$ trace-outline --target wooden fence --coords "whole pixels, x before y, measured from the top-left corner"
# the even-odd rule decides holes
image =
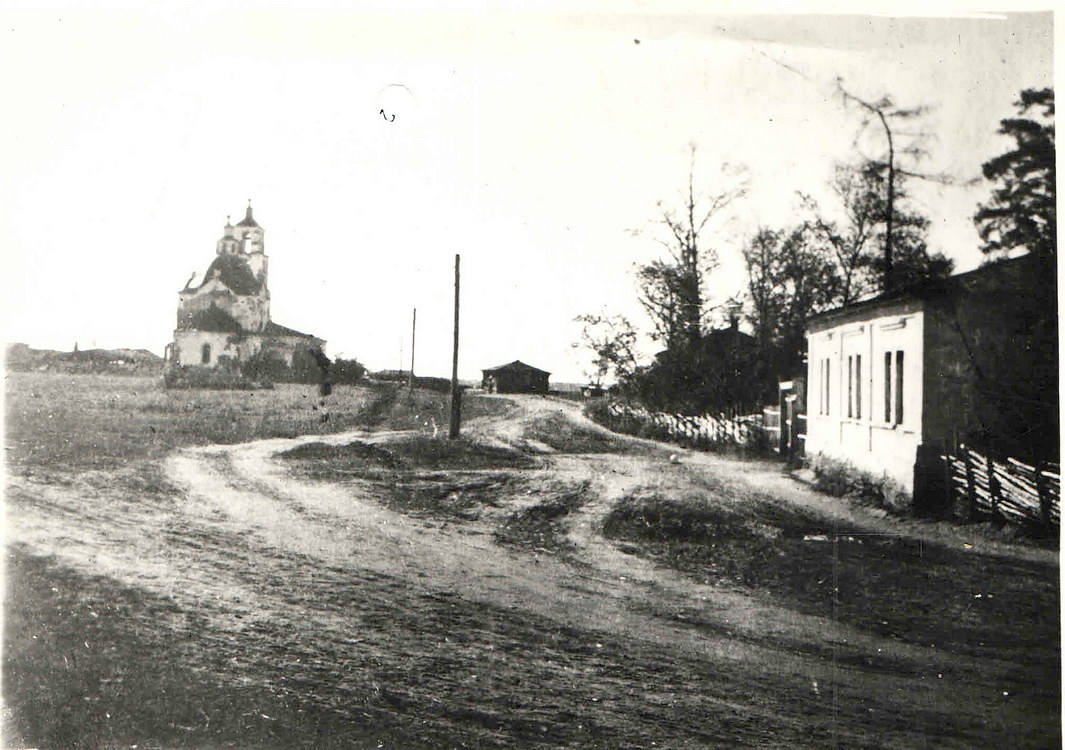
[[[984,455],[962,445],[957,454],[943,456],[949,476],[949,483],[955,507],[961,509],[970,517],[985,515],[1009,521],[1040,525],[1049,529],[1060,527],[1060,465],[1047,463],[1031,466],[1013,458],[1001,458]]]
[[[766,431],[762,423],[762,416],[758,415],[733,419],[708,415],[690,416],[652,411],[620,402],[611,402],[608,407],[610,417],[623,423],[629,423],[628,432],[637,432],[632,427],[643,428],[642,432],[673,442],[683,443],[696,447],[713,447],[725,445],[746,446],[751,447],[764,445],[767,441]]]

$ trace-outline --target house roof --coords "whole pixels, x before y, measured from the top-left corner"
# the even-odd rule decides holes
[[[280,325],[272,321],[268,321],[262,331],[263,335],[272,336],[291,336],[312,339],[317,339],[317,337],[310,334],[303,333]]]
[[[503,371],[530,371],[550,375],[550,373],[522,362],[519,359],[515,361],[495,367],[482,370],[483,373],[493,373]]]
[[[259,293],[262,289],[262,284],[255,276],[244,256],[233,254],[218,254],[207,269],[200,287],[216,276],[231,290],[238,295],[250,295]],[[190,291],[191,287],[187,285],[183,291]]]
[[[757,344],[756,339],[751,335],[742,331],[737,327],[729,326],[724,328],[713,329],[702,334],[695,346],[695,351],[704,354],[722,354],[741,349],[745,347],[754,348]],[[656,362],[664,362],[670,358],[670,349],[665,349],[658,352],[655,356]]]
[[[700,339],[700,343],[704,345],[711,344],[725,344],[732,342],[753,343],[755,340],[754,336],[740,330],[736,327],[729,326],[724,328],[710,330],[703,334]]]
[[[994,261],[967,272],[950,276],[944,279],[935,279],[918,282],[880,295],[826,311],[810,317],[807,322],[807,328],[818,324],[823,327],[827,323],[859,313],[873,311],[878,308],[910,302],[916,302],[952,293],[964,288],[966,284],[985,276],[1010,273],[1022,266],[1033,262],[1030,254],[1016,258]]]

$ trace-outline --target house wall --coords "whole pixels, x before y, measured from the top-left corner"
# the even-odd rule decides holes
[[[249,358],[259,351],[261,344],[261,337],[219,332],[177,330],[174,335],[175,339],[172,345],[171,363],[181,366],[199,366],[216,367],[221,364],[220,358],[228,358],[236,364]],[[208,362],[203,361],[203,347],[206,343],[210,348]]]
[[[927,306],[926,347],[929,366],[925,374],[924,432],[926,441],[939,449],[955,450],[960,442],[1027,460],[1057,460],[1059,450],[1057,329],[1052,301],[1038,295],[1038,284],[1044,284],[1037,267],[1022,258],[961,279],[951,291],[931,299]]]
[[[919,302],[905,301],[871,310],[858,310],[812,326],[808,336],[807,405],[806,452],[812,456],[818,454],[850,462],[858,468],[876,475],[887,475],[909,491],[913,488],[913,471],[917,448],[922,440],[922,417],[924,312]],[[899,351],[903,352],[901,399],[895,374]],[[886,380],[885,353],[891,354],[891,381]]]

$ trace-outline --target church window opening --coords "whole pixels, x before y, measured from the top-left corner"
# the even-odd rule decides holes
[[[208,342],[202,345],[201,354],[201,364],[209,364],[211,360],[211,346]]]

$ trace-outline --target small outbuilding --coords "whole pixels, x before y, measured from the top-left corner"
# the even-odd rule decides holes
[[[483,370],[482,386],[487,392],[512,393],[547,393],[549,389],[549,379],[550,373],[524,363],[519,360],[496,367]]]

